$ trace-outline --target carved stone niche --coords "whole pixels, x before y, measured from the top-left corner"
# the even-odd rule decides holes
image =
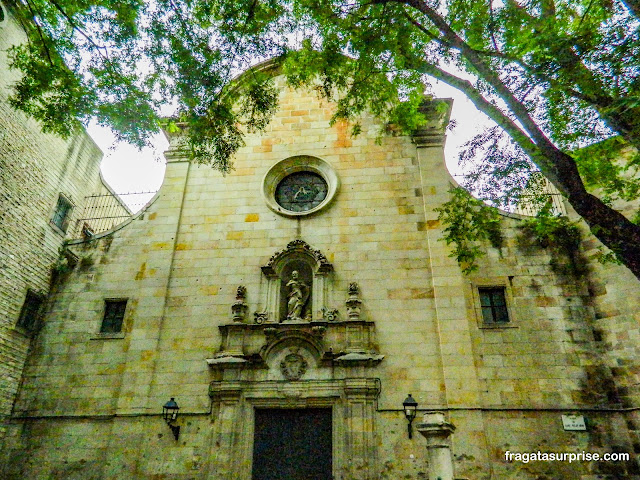
[[[319,250],[315,250],[302,240],[298,239],[290,242],[285,249],[274,254],[267,264],[260,268],[267,281],[264,302],[266,322],[303,321],[321,321],[327,308],[329,283],[328,276],[333,270],[333,266]],[[294,295],[297,293],[301,297],[298,302],[298,311],[296,311]]]

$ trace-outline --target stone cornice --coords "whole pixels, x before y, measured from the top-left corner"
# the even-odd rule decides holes
[[[420,106],[419,111],[424,114],[427,120],[426,124],[414,131],[411,136],[414,143],[418,148],[443,146],[446,138],[445,131],[450,121],[453,99],[447,98],[445,99],[435,99],[425,102]]]

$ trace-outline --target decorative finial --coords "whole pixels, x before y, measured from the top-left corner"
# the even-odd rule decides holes
[[[246,313],[247,312],[246,295],[247,290],[245,286],[241,285],[237,287],[236,296],[236,302],[232,306],[232,317],[234,322],[244,322]]]
[[[347,309],[347,313],[349,320],[356,321],[360,319],[361,306],[362,302],[359,298],[360,289],[356,282],[351,282],[348,289],[349,297],[346,302]]]

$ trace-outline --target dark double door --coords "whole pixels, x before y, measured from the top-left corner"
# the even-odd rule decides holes
[[[317,408],[313,409],[255,409],[255,426],[252,480],[332,480],[332,412],[330,408]]]

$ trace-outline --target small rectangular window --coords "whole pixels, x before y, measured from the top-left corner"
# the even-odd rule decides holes
[[[51,222],[58,228],[63,232],[66,232],[69,223],[70,215],[72,209],[72,205],[70,201],[66,199],[63,195],[59,195],[57,203]]]
[[[105,308],[104,315],[100,331],[100,333],[117,333],[121,331],[127,303],[126,299],[122,300],[105,300]]]
[[[482,314],[483,322],[487,324],[500,324],[509,323],[509,319],[504,287],[482,287],[478,289]]]
[[[44,304],[45,297],[31,290],[28,289],[24,303],[21,310],[17,325],[18,326],[32,332],[36,330],[39,324],[40,318]]]

